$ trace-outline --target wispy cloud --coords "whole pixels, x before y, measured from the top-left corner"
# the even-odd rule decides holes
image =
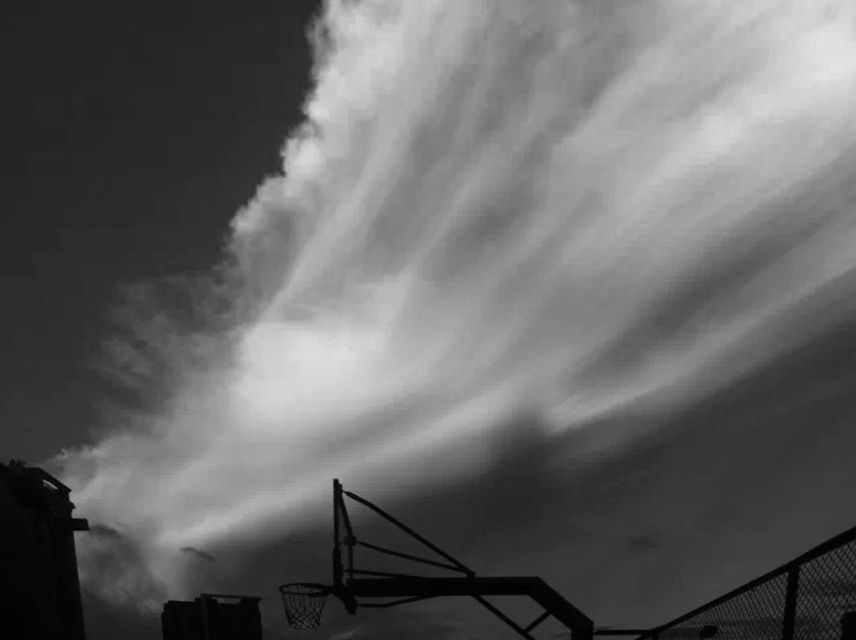
[[[266,182],[233,223],[229,264],[203,285],[133,307],[131,339],[109,342],[115,378],[164,391],[88,448],[66,452],[61,461],[81,512],[121,531],[135,546],[118,570],[103,570],[98,542],[84,543],[85,578],[121,599],[138,583],[117,581],[117,571],[139,572],[172,595],[186,590],[191,565],[175,561],[185,548],[237,559],[249,547],[326,517],[330,477],[339,476],[380,498],[489,473],[522,438],[549,452],[554,477],[570,478],[584,445],[596,450],[660,431],[664,421],[638,418],[599,436],[596,425],[630,416],[692,412],[707,400],[853,318],[856,219],[853,215],[856,82],[855,10],[844,0],[761,0],[699,3],[490,0],[329,1],[316,29],[315,86],[305,105],[306,124],[285,143],[282,175]],[[660,557],[653,542],[628,540],[621,538],[640,559]],[[193,309],[199,300],[215,301],[178,323],[171,311]],[[777,422],[769,416],[745,428],[759,433]],[[542,471],[512,477],[535,483]],[[557,482],[542,477],[544,492]]]
[[[200,549],[193,547],[183,547],[179,549],[182,553],[186,553],[208,562],[214,562],[215,560],[214,556]]]

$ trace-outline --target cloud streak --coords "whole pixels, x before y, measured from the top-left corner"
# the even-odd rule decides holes
[[[330,477],[341,477],[380,500],[443,483],[474,481],[523,440],[544,439],[569,458],[657,434],[663,422],[638,419],[600,441],[596,424],[636,413],[691,411],[718,393],[853,317],[856,223],[853,214],[856,66],[853,10],[847,2],[827,0],[721,2],[453,1],[329,1],[315,28],[315,85],[305,105],[306,123],[285,144],[282,175],[267,181],[233,222],[229,265],[214,298],[225,302],[187,324],[161,328],[166,344],[192,344],[198,357],[180,359],[165,397],[89,447],[65,453],[61,462],[82,514],[121,529],[135,547],[132,569],[170,595],[186,593],[193,569],[177,559],[185,548],[205,549],[220,560],[327,516]],[[623,544],[639,557],[653,555],[658,539],[632,534]],[[96,570],[86,580],[112,598],[126,598]],[[129,376],[152,369],[124,356],[116,362]],[[83,545],[82,562],[96,564],[97,552]]]

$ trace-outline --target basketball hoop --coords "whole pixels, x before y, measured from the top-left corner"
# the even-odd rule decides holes
[[[288,624],[294,629],[308,629],[318,627],[321,621],[321,616],[327,597],[330,592],[330,587],[314,583],[291,583],[279,587]]]

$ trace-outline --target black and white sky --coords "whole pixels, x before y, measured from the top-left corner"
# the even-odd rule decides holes
[[[325,580],[329,569],[329,486],[333,476],[393,511],[485,574],[540,574],[600,624],[638,627],[661,622],[770,568],[856,522],[851,489],[856,478],[853,376],[856,278],[856,11],[846,0],[753,0],[699,4],[658,0],[429,0],[283,1],[253,3],[27,4],[4,27],[4,166],[2,455],[45,464],[72,486],[80,514],[94,524],[79,546],[91,638],[156,637],[159,603],[205,591],[259,593],[270,638],[283,632],[274,586],[290,579]],[[350,618],[332,610],[326,628],[306,638],[505,638],[481,613],[452,601]]]
[[[3,90],[4,167],[1,186],[6,199],[3,241],[4,336],[3,381],[3,453],[36,463],[88,438],[88,428],[97,421],[102,382],[94,372],[104,337],[111,327],[110,309],[121,300],[123,288],[159,278],[209,269],[220,261],[230,219],[252,196],[262,177],[280,170],[279,152],[286,136],[302,119],[300,109],[309,85],[310,54],[306,34],[310,16],[319,9],[315,0],[290,0],[286,2],[258,2],[251,11],[228,3],[190,3],[35,2],[16,8],[4,22]]]
[[[249,8],[233,3],[189,2],[114,3],[95,0],[79,3],[37,0],[9,10],[1,28],[3,165],[0,182],[5,201],[0,245],[2,249],[3,356],[0,360],[0,456],[40,465],[63,449],[91,442],[93,430],[110,426],[109,405],[137,400],[104,374],[105,344],[122,327],[115,314],[128,296],[128,289],[172,277],[208,271],[222,260],[230,218],[252,197],[262,177],[280,171],[280,151],[287,134],[302,121],[301,106],[309,87],[310,57],[307,29],[320,4],[315,0],[261,1]],[[125,626],[125,612],[115,617],[101,609],[88,628],[92,638],[116,637],[111,625]],[[139,637],[160,637],[156,623],[130,616],[131,623],[149,630]]]

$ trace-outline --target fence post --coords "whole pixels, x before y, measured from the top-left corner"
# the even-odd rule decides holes
[[[840,621],[841,623],[841,640],[856,640],[856,611],[850,611],[843,614]]]
[[[784,613],[783,617],[782,640],[793,640],[795,627],[798,595],[800,566],[796,564],[788,570]]]

